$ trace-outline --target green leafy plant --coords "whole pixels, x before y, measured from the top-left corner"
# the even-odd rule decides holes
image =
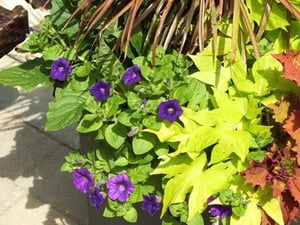
[[[69,1],[53,0],[51,13],[38,28],[39,32],[31,34],[29,40],[21,47],[25,50],[42,53],[41,57],[0,72],[0,83],[10,86],[19,86],[29,91],[39,85],[54,86],[54,98],[49,104],[45,129],[50,131],[62,129],[75,123],[81,136],[91,142],[88,150],[75,150],[65,157],[61,170],[72,173],[75,188],[87,195],[92,206],[98,209],[104,207],[103,216],[108,217],[122,217],[128,222],[134,223],[138,220],[139,203],[151,216],[159,212],[162,225],[173,224],[199,225],[208,223],[237,225],[242,224],[290,224],[299,218],[299,193],[298,170],[300,164],[299,155],[299,82],[299,55],[300,43],[298,33],[300,4],[296,1],[182,1],[180,5],[172,1],[116,1],[113,8],[113,1]]]

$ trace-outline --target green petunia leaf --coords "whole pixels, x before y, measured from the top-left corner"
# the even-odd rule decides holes
[[[64,89],[56,91],[56,96],[53,101],[49,103],[49,110],[46,115],[47,117],[47,121],[45,125],[45,130],[51,131],[58,130],[62,129],[74,123],[79,121],[81,117],[83,108],[87,97],[87,92],[77,92],[70,89]]]
[[[0,71],[0,84],[1,84],[12,87],[20,87],[27,91],[31,91],[32,90],[39,85],[48,86],[49,86],[54,83],[52,82],[50,78],[50,70],[47,70],[43,67],[45,66],[45,62],[41,59],[40,58],[36,58],[36,59],[31,60],[24,63],[23,64]],[[46,75],[49,74],[48,76]]]

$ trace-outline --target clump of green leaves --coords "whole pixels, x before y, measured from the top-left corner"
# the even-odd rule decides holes
[[[219,192],[219,196],[220,200],[223,204],[228,205],[232,207],[232,211],[235,216],[240,217],[244,215],[246,210],[248,200],[243,197],[241,193],[237,192],[232,191],[234,190],[228,189],[224,189]]]
[[[150,176],[159,161],[158,157],[163,157],[171,151],[176,151],[165,143],[160,143],[156,136],[143,130],[148,129],[160,130],[163,122],[157,116],[158,106],[161,101],[172,98],[178,99],[181,105],[185,105],[195,110],[206,107],[208,97],[205,84],[189,76],[190,61],[185,57],[175,52],[167,55],[162,48],[158,48],[157,63],[153,68],[151,64],[151,54],[134,58],[131,63],[140,66],[142,79],[138,84],[131,86],[125,86],[121,78],[125,68],[111,78],[111,73],[103,72],[99,75],[99,79],[103,79],[111,82],[112,86],[111,94],[107,101],[97,102],[88,90],[82,89],[77,95],[73,85],[57,90],[55,99],[50,105],[48,115],[47,128],[59,129],[67,125],[74,117],[70,117],[66,109],[75,110],[74,106],[81,112],[80,117],[73,121],[79,121],[77,131],[88,135],[99,142],[87,155],[85,160],[80,160],[81,164],[75,163],[82,157],[76,152],[71,153],[62,167],[63,171],[71,171],[76,168],[85,167],[92,171],[97,182],[105,182],[108,176],[125,171],[130,177],[137,191],[130,197],[126,205],[110,201],[104,212],[104,216],[122,216],[126,221],[135,222],[137,217],[129,219],[126,213],[137,202],[142,201],[142,194],[155,193],[162,195],[161,176]],[[70,84],[80,83],[75,74]],[[121,206],[127,209],[119,211]],[[117,61],[118,65],[122,67],[121,63]],[[69,122],[66,118],[70,118]]]
[[[134,223],[138,220],[135,204],[142,201],[142,194],[154,193],[160,197],[163,203],[161,216],[163,225],[176,224],[200,225],[204,223],[202,216],[208,206],[207,200],[211,196],[218,196],[219,203],[232,207],[233,215],[222,222],[232,224],[266,224],[270,221],[283,225],[296,217],[295,210],[284,214],[283,200],[274,195],[267,181],[265,171],[252,161],[264,166],[266,154],[274,143],[283,144],[280,133],[275,134],[269,106],[288,96],[292,92],[298,99],[300,95],[299,87],[294,83],[282,77],[282,65],[271,56],[288,49],[296,50],[300,48],[298,33],[299,25],[297,10],[300,6],[298,2],[277,1],[185,1],[179,5],[171,1],[117,1],[116,5],[109,1],[69,1],[53,0],[51,12],[24,46],[24,50],[42,53],[41,57],[27,62],[19,66],[0,72],[0,83],[10,86],[20,86],[27,90],[31,90],[38,85],[54,86],[55,98],[50,102],[45,130],[59,130],[76,123],[78,132],[89,137],[94,144],[86,152],[74,151],[67,156],[61,170],[71,172],[75,169],[84,167],[91,171],[96,182],[106,182],[109,177],[125,171],[136,188],[126,203],[108,200],[104,212],[107,217],[123,217],[126,221]],[[184,113],[173,123],[157,118],[158,104],[166,99],[178,99]],[[71,63],[74,70],[65,82],[54,81],[49,75],[51,63],[60,57],[66,57]],[[108,100],[97,102],[90,92],[90,87],[101,79],[112,84]],[[294,81],[299,81],[290,66],[298,66],[298,54],[290,53],[276,56],[285,64],[285,76]],[[126,86],[122,81],[122,75],[132,64],[141,68],[142,80],[133,86]],[[287,131],[292,138],[285,143],[289,148],[299,141],[294,125],[299,112],[294,110],[288,120]],[[252,175],[245,178],[254,186],[246,185],[240,172],[250,168]],[[281,109],[287,108],[283,101],[279,110],[273,105],[276,119],[282,117]],[[263,187],[258,187],[252,174],[258,174]],[[296,161],[292,159],[293,163],[282,165],[292,171]],[[196,52],[188,57],[177,52]],[[296,188],[292,188],[292,196],[298,196]],[[155,12],[155,16],[151,19],[149,15]],[[173,15],[168,20],[166,15]],[[135,18],[140,19],[135,25]],[[155,17],[161,13],[161,18]]]

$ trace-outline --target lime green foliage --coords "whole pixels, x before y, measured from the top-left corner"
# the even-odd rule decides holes
[[[190,56],[195,64],[199,70],[193,74],[191,76],[205,83],[222,90],[226,91],[227,90],[230,78],[230,68],[222,66],[220,61],[215,59],[214,56],[212,40],[207,47],[202,52],[195,55]],[[218,48],[216,52],[215,52],[217,56],[227,54],[230,52],[231,43],[231,39],[220,36],[217,40],[217,44]]]
[[[257,225],[261,224],[261,214],[257,205],[252,202],[250,202],[247,206],[247,208],[244,216],[235,218],[234,216],[231,217],[230,224],[237,225],[241,225],[247,223],[245,224],[253,225]]]
[[[203,51],[192,53],[187,56],[180,54],[173,49],[168,49],[158,46],[154,55],[150,45],[152,40],[143,41],[152,35],[145,32],[144,27],[153,27],[147,23],[131,28],[127,27],[127,32],[133,30],[126,54],[113,51],[125,40],[120,40],[126,21],[115,21],[106,30],[99,30],[102,21],[96,17],[91,20],[100,24],[88,24],[91,14],[99,6],[93,1],[71,1],[52,0],[52,10],[39,27],[43,32],[33,33],[23,46],[24,50],[42,53],[41,58],[35,59],[13,68],[0,72],[0,83],[9,86],[19,86],[27,90],[31,90],[38,85],[55,86],[54,92],[55,96],[49,105],[45,130],[59,130],[75,123],[77,131],[94,142],[87,152],[72,151],[67,157],[60,170],[70,172],[75,169],[85,167],[93,174],[96,183],[104,184],[110,177],[126,171],[136,189],[124,203],[108,199],[103,213],[107,217],[122,217],[130,223],[136,223],[138,216],[135,203],[143,201],[143,194],[153,193],[161,198],[162,206],[161,215],[162,225],[204,225],[202,215],[208,208],[207,199],[212,196],[218,197],[213,203],[231,206],[233,215],[219,222],[223,224],[240,225],[248,224],[261,225],[261,210],[279,225],[284,225],[282,213],[278,198],[272,195],[270,184],[263,189],[245,185],[240,172],[248,168],[251,160],[261,162],[270,146],[274,141],[268,121],[271,117],[266,106],[277,101],[289,92],[300,94],[300,88],[282,77],[282,65],[271,55],[288,49],[295,50],[300,48],[299,30],[300,22],[287,16],[287,11],[279,1],[266,1],[272,4],[268,18],[265,0],[232,1],[234,10],[227,12],[228,0],[222,13],[213,3],[222,1],[209,1],[210,12],[204,11],[205,18],[201,18],[204,40],[187,37],[194,41],[191,46],[181,46],[190,50],[196,42]],[[170,99],[178,99],[183,111],[182,115],[173,123],[157,118],[158,107],[161,102]],[[55,82],[49,75],[51,63],[61,57],[67,58],[72,66],[72,72],[64,83]],[[98,102],[90,92],[90,88],[100,79],[110,83],[111,88],[108,100]],[[123,73],[132,65],[137,65],[141,70],[142,81],[127,87],[122,80]],[[295,8],[300,9],[300,3],[296,0],[291,1]],[[205,1],[191,1],[197,7]],[[199,26],[191,22],[191,30]],[[176,38],[175,42],[180,45],[181,41]],[[161,37],[168,38],[167,32]],[[91,3],[91,8],[83,4]],[[72,14],[79,7],[78,13]],[[105,191],[105,184],[100,187]],[[85,25],[90,29],[87,33]]]
[[[231,189],[224,189],[219,192],[220,193],[219,196],[220,200],[223,204],[232,206],[232,211],[234,216],[240,217],[244,216],[247,208],[247,200],[243,198],[242,194],[238,192],[235,192]]]
[[[264,189],[259,188],[255,190],[251,186],[245,185],[243,179],[240,177],[236,177],[227,192],[235,192],[240,193],[243,198],[245,199],[244,204],[245,202],[246,208],[244,214],[240,216],[232,216],[230,220],[230,224],[234,224],[241,225],[246,223],[256,225],[261,223],[261,215],[260,208],[263,209],[266,214],[274,220],[277,224],[282,225],[284,224],[283,218],[279,202],[279,198],[274,198],[272,195],[272,190],[270,186],[268,186]]]
[[[289,23],[287,19],[286,12],[284,9],[284,7],[275,3],[275,4],[272,5],[272,9],[270,13],[270,15],[266,28],[266,30],[274,30],[278,28],[285,30]],[[261,17],[264,13],[265,7],[265,1],[261,0],[247,0],[246,2],[247,6],[250,10],[249,14],[249,18],[259,24],[261,19]]]
[[[296,86],[290,82],[286,81],[281,77],[282,69],[280,64],[273,59],[269,52],[254,62],[251,68],[247,68],[241,60],[232,64],[226,61],[221,63],[213,54],[212,46],[208,45],[203,52],[190,56],[198,70],[190,76],[207,85],[210,92],[210,98],[205,108],[197,109],[184,108],[184,112],[177,122],[172,123],[164,122],[159,130],[149,129],[144,130],[156,135],[160,142],[168,143],[173,150],[166,155],[152,174],[163,174],[167,180],[164,198],[162,215],[167,212],[167,208],[180,203],[187,202],[188,221],[192,219],[194,215],[205,210],[207,206],[207,198],[213,195],[220,194],[222,204],[231,205],[234,216],[230,219],[231,224],[254,224],[259,225],[261,221],[261,208],[275,221],[279,224],[283,224],[282,214],[280,210],[279,201],[271,195],[261,190],[256,191],[250,187],[239,186],[239,194],[229,198],[222,190],[228,190],[235,174],[245,168],[249,159],[262,160],[264,154],[261,150],[272,141],[270,127],[261,124],[263,106],[275,102],[280,94],[290,89],[297,91]],[[225,37],[219,39],[222,51],[216,51],[217,55],[223,55],[228,53]],[[210,177],[214,177],[213,182]]]

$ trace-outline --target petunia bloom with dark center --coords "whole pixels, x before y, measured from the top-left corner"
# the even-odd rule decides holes
[[[159,211],[161,207],[161,203],[157,196],[154,194],[151,194],[147,195],[143,195],[143,200],[142,209],[146,211],[152,216],[157,212]]]
[[[164,119],[165,119],[172,123],[173,122],[181,115],[182,115],[183,112],[178,100],[176,99],[171,99],[173,100],[168,100],[160,103],[159,106],[158,117],[163,120]]]
[[[232,211],[231,206],[218,204],[212,204],[214,205],[209,205],[209,213],[212,215],[210,216],[216,217],[220,217],[218,218],[223,219],[232,215]]]
[[[91,206],[97,209],[100,209],[101,204],[103,203],[106,195],[104,195],[106,194],[102,192],[101,193],[99,188],[95,188],[89,195],[90,204],[93,205]]]
[[[87,168],[81,168],[77,169],[74,169],[73,172],[73,183],[76,189],[77,189],[86,194],[87,193],[93,188],[94,184],[94,182],[93,175],[89,172]]]
[[[106,186],[108,190],[108,197],[112,200],[117,200],[121,202],[126,202],[129,197],[129,196],[134,190],[134,186],[126,173],[121,173],[116,176],[112,177],[107,181]]]
[[[90,92],[94,97],[96,101],[103,101],[107,99],[109,97],[110,93],[110,83],[102,80],[98,80],[95,85],[94,85],[90,88]]]
[[[137,65],[133,65],[133,66],[127,69],[127,70],[122,77],[123,81],[126,86],[130,86],[137,83],[141,81],[141,71],[139,67]]]
[[[72,70],[72,68],[67,59],[62,57],[57,60],[56,60],[52,63],[51,68],[50,74],[53,79],[61,81],[65,81],[67,77],[71,74]]]

